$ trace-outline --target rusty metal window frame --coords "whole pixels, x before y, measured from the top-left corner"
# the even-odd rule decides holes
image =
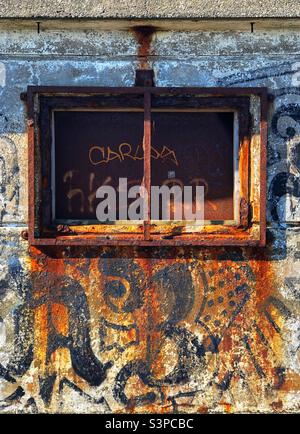
[[[225,245],[248,246],[265,246],[266,218],[265,208],[266,192],[266,154],[267,132],[267,88],[163,88],[149,87],[115,88],[28,86],[26,97],[28,116],[29,188],[29,221],[28,238],[31,245],[60,245],[64,246],[79,245],[129,245],[152,246],[178,246],[191,245],[208,246]],[[112,230],[111,226],[100,224],[84,226],[54,224],[52,218],[52,201],[51,178],[53,174],[51,163],[51,139],[52,111],[56,109],[85,108],[98,108],[123,109],[130,106],[142,109],[144,113],[144,176],[143,183],[148,191],[148,217],[142,224],[134,227],[129,223]],[[206,225],[197,230],[191,226],[181,225],[156,225],[150,219],[151,155],[151,112],[162,108],[183,109],[230,110],[237,113],[239,129],[239,222],[235,225],[218,224]]]

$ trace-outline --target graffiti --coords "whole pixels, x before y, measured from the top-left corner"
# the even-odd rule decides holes
[[[248,85],[267,85],[275,98],[269,104],[268,175],[268,246],[262,249],[204,248],[177,248],[156,250],[136,248],[75,248],[40,250],[32,247],[27,255],[27,244],[19,239],[19,235],[9,236],[5,227],[0,238],[0,411],[4,413],[77,412],[156,412],[160,413],[211,412],[264,412],[299,411],[300,366],[299,275],[300,243],[288,244],[299,235],[300,161],[300,90],[290,80],[294,73],[292,62],[273,60],[265,66],[232,74],[232,67],[218,69],[217,74],[224,74],[216,84],[223,86]],[[0,223],[17,215],[19,204],[19,171],[16,145],[7,137],[1,136],[0,144]],[[61,171],[67,207],[70,213],[75,208],[94,211],[98,167],[85,178],[85,191],[78,179],[78,171]],[[137,150],[123,145],[116,153],[111,149],[95,149],[91,163],[104,170],[105,163],[122,162],[119,167],[142,160],[141,147]],[[163,150],[152,149],[152,158],[178,165],[177,157],[170,147]],[[219,182],[219,172],[212,173],[212,181],[190,177],[191,185],[205,184],[206,193],[211,189],[211,182]],[[171,175],[163,183],[180,183],[179,174],[171,170]],[[6,132],[9,118],[0,113],[0,129]],[[111,185],[114,178],[103,174],[103,185]],[[128,182],[140,184],[140,173]],[[209,150],[203,149],[205,161],[210,159]]]
[[[293,198],[300,199],[300,177],[290,173],[283,172],[276,175],[273,179],[270,186],[269,191],[270,212],[273,220],[279,222],[280,218],[278,214],[278,205],[282,197],[289,195]],[[298,201],[294,204],[291,200],[290,207],[292,216],[295,214],[296,208],[298,205]]]
[[[268,199],[269,203],[268,212],[269,219],[276,222],[286,222],[299,221],[299,194],[300,189],[299,184],[300,171],[299,160],[300,142],[299,144],[300,122],[299,111],[300,101],[299,99],[300,93],[297,81],[299,64],[294,62],[281,62],[272,67],[270,65],[233,74],[223,77],[219,80],[218,85],[226,86],[250,84],[269,86],[275,99],[270,108],[271,118],[268,145],[268,158],[269,178]],[[289,87],[280,87],[281,83],[285,85],[289,83]],[[273,85],[276,79],[276,86]]]
[[[295,221],[299,220],[300,175],[300,167],[299,154],[300,148],[299,135],[300,129],[299,106],[299,90],[288,89],[278,92],[274,102],[276,109],[272,117],[271,130],[274,140],[270,141],[270,150],[272,151],[273,159],[270,166],[272,173],[276,168],[276,172],[270,180],[268,194],[270,216],[273,221],[278,222]],[[284,206],[282,201],[284,198]]]
[[[87,405],[96,406],[103,412],[124,408],[138,411],[148,407],[170,411],[193,411],[205,401],[204,396],[209,390],[214,399],[205,405],[220,409],[227,400],[228,390],[234,397],[236,385],[242,382],[250,400],[255,382],[259,381],[273,390],[278,390],[284,387],[289,366],[282,366],[274,356],[273,341],[277,335],[286,346],[284,329],[293,321],[293,313],[280,298],[271,294],[260,301],[258,309],[253,317],[259,275],[240,249],[231,252],[223,251],[216,257],[200,261],[196,260],[168,259],[166,263],[158,259],[111,257],[107,255],[88,259],[56,258],[33,255],[34,270],[30,276],[25,274],[17,258],[12,257],[9,262],[9,276],[13,280],[21,302],[14,310],[14,350],[8,363],[0,365],[0,376],[4,382],[11,385],[1,402],[2,411],[18,407],[27,412],[37,412],[50,408],[63,411],[67,394],[74,394]],[[33,362],[39,368],[34,388],[29,389],[23,380],[31,370]],[[300,345],[298,340],[289,352],[295,363]],[[113,398],[106,394],[112,388]],[[288,280],[288,285],[294,284],[294,280]],[[54,396],[59,401],[55,405]]]
[[[258,68],[248,71],[240,72],[223,77],[218,81],[218,85],[229,86],[257,81],[263,82],[267,80],[281,77],[285,78],[289,77],[295,73],[295,67],[294,62],[281,62],[274,67],[273,65]]]
[[[19,301],[13,311],[12,315],[14,334],[13,348],[9,360],[7,364],[0,363],[0,377],[13,388],[10,394],[0,400],[0,409],[4,409],[21,400],[25,395],[25,389],[19,384],[19,380],[28,371],[33,359],[33,319],[29,308],[27,302],[29,296],[30,286],[28,281],[28,277],[21,266],[20,262],[16,256],[12,256],[8,258],[8,269],[6,274],[1,282],[2,292],[2,305],[6,297],[8,287],[13,288]],[[4,313],[0,312],[2,316],[1,321],[3,327],[5,344],[9,344],[6,335],[6,329],[8,326]]]
[[[106,147],[102,146],[92,146],[89,151],[89,160],[92,165],[106,164],[114,160],[118,159],[119,162],[123,162],[127,158],[131,159],[135,161],[139,161],[144,159],[143,154],[140,153],[142,148],[139,144],[136,148],[135,152],[133,152],[131,144],[127,143],[123,143],[119,145],[119,146],[117,151],[113,151],[110,146]],[[179,166],[176,156],[175,152],[168,147],[163,145],[162,151],[158,151],[155,147],[152,146],[151,151],[151,158],[156,160],[160,159],[164,161],[168,159],[173,162],[177,166]],[[97,152],[100,154],[100,159],[95,160],[93,155]]]
[[[99,267],[102,271],[104,276],[104,283],[103,298],[106,305],[109,309],[105,317],[100,315],[99,324],[100,347],[101,351],[108,351],[114,348],[121,352],[130,346],[137,346],[140,342],[140,335],[139,328],[132,314],[136,310],[142,306],[144,301],[145,287],[145,276],[141,268],[137,266],[132,260],[103,258],[99,263]]]
[[[19,169],[17,159],[16,147],[13,141],[6,137],[1,136],[0,139],[0,224],[5,216],[5,215],[16,216],[19,203]]]
[[[296,277],[286,277],[285,279],[285,283],[288,290],[292,296],[295,300],[300,301],[300,292],[298,288],[300,284],[300,278]]]
[[[89,315],[86,297],[82,288],[79,283],[68,277],[59,277],[50,273],[41,273],[37,276],[33,276],[33,284],[28,287],[22,283],[24,275],[18,262],[11,264],[10,274],[16,281],[25,302],[14,310],[15,324],[15,351],[10,361],[6,367],[0,366],[0,375],[7,381],[15,383],[15,376],[22,377],[28,370],[33,360],[33,353],[42,366],[39,376],[39,393],[45,404],[50,404],[54,384],[57,376],[52,367],[54,354],[65,349],[69,352],[72,368],[75,374],[82,378],[91,386],[99,386],[104,380],[111,363],[102,364],[92,350],[90,341],[88,325]],[[46,343],[43,341],[43,334],[34,333],[36,320],[40,321],[40,326],[48,328]],[[68,318],[64,325],[58,326],[57,322],[67,310]],[[70,380],[63,378],[59,383],[61,388],[64,383],[74,383],[74,374]],[[41,352],[46,344],[45,354]],[[16,400],[14,394],[9,400]],[[51,287],[55,291],[50,291]]]

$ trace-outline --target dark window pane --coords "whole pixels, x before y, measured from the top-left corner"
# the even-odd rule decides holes
[[[205,199],[204,216],[205,220],[234,220],[234,214],[234,112],[205,112],[172,111],[168,112],[152,112],[152,156],[151,185],[156,186],[169,185],[190,186],[203,185],[205,189]]]
[[[59,220],[71,219],[76,220],[96,220],[96,207],[100,200],[95,198],[95,192],[101,185],[109,185],[117,189],[119,184],[119,178],[128,178],[128,188],[134,185],[140,185],[143,177],[143,112],[72,111],[55,111],[54,116],[55,141],[55,217]]]

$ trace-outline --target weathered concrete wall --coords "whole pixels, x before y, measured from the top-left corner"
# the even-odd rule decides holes
[[[300,323],[299,319],[300,301],[300,114],[300,34],[299,30],[221,31],[159,31],[154,34],[148,57],[149,66],[154,68],[157,86],[267,86],[275,98],[269,107],[268,175],[268,246],[260,249],[205,248],[166,249],[110,248],[28,250],[27,242],[19,237],[27,222],[27,146],[25,109],[18,96],[29,84],[56,85],[133,86],[134,72],[140,61],[138,42],[133,31],[88,29],[44,29],[38,34],[34,23],[20,29],[16,23],[0,26],[0,221],[0,299],[0,407],[2,412],[263,412],[300,411]]]
[[[28,18],[33,18],[37,17],[44,18],[124,18],[128,19],[137,18],[223,18],[245,18],[256,17],[263,18],[282,17],[284,18],[300,16],[300,6],[298,0],[239,0],[237,8],[237,0],[173,0],[172,2],[164,0],[118,0],[117,5],[115,1],[107,0],[81,0],[80,2],[71,0],[53,0],[46,2],[42,0],[0,0],[1,17]]]

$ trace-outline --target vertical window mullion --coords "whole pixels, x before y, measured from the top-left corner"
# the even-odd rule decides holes
[[[144,221],[144,239],[149,241],[150,237],[151,213],[151,93],[146,91],[144,94],[144,136],[143,140],[144,158],[144,175],[143,184],[148,194],[147,199],[148,204],[147,211],[146,219]]]

